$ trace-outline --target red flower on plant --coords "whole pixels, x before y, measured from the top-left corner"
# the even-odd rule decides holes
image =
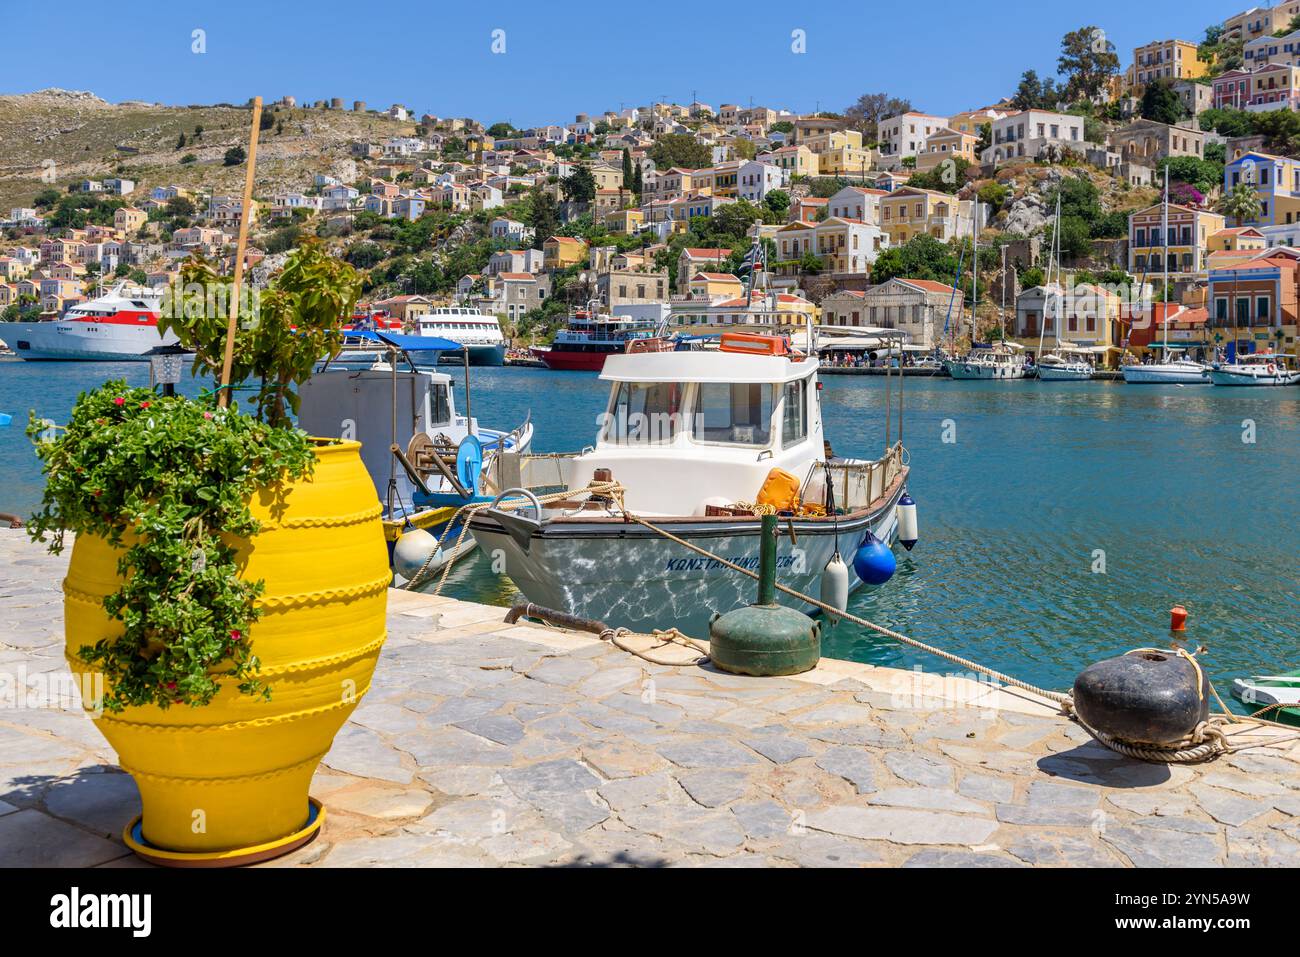
[[[237,642],[242,641],[242,634],[240,630],[236,629],[230,632],[230,637],[232,641]]]
[[[209,420],[213,419],[213,413],[205,411],[203,414],[205,419]]]
[[[125,398],[120,396],[113,399],[114,404],[119,407],[124,406],[125,402]]]
[[[145,409],[149,408],[151,403],[148,401],[143,401],[138,404],[141,409]]]

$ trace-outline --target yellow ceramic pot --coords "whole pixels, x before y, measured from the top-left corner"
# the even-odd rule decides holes
[[[237,543],[244,579],[265,581],[265,591],[257,602],[262,617],[249,629],[250,646],[261,662],[260,678],[272,689],[270,702],[243,694],[229,681],[208,706],[137,707],[99,716],[95,722],[138,784],[143,803],[142,844],[180,854],[217,858],[271,845],[303,830],[317,815],[309,810],[308,787],[316,767],[369,685],[385,637],[386,595],[391,578],[378,502],[355,441],[319,446],[313,475],[261,491],[250,506],[262,529],[251,539]],[[103,609],[102,597],[118,588],[117,551],[100,538],[82,535],[76,539],[65,584],[66,654],[75,673],[89,670],[76,654],[79,649],[123,630]]]

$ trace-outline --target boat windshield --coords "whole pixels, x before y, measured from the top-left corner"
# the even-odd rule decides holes
[[[614,390],[609,408],[601,425],[601,441],[618,445],[639,444],[654,444],[671,442],[684,427],[682,403],[684,388],[683,384],[658,382],[651,383],[621,382]]]
[[[697,441],[759,446],[769,446],[771,439],[770,431],[773,408],[773,386],[766,383],[704,383],[699,386],[695,420],[694,434]]]

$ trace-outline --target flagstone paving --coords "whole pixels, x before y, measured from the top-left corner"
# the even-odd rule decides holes
[[[312,786],[329,811],[320,839],[270,866],[746,866],[1143,867],[1300,865],[1300,747],[1293,740],[1197,766],[1162,767],[1129,760],[1103,748],[1041,701],[964,678],[917,674],[830,660],[798,678],[758,679],[727,675],[707,667],[653,665],[591,637],[528,624],[506,625],[500,608],[391,591],[390,634],[369,693],[336,740]],[[121,843],[120,828],[138,813],[138,793],[92,725],[52,690],[51,677],[63,673],[61,581],[65,560],[45,555],[19,532],[0,531],[0,865],[142,866]]]

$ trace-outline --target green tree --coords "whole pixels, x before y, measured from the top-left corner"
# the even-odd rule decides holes
[[[33,203],[36,208],[43,208],[55,205],[60,201],[62,195],[57,189],[47,188],[39,192],[34,199]]]
[[[1158,81],[1147,85],[1144,91],[1140,107],[1140,115],[1145,119],[1173,125],[1183,119],[1187,112],[1181,100],[1168,82]]]
[[[371,269],[385,258],[384,250],[378,244],[371,242],[360,242],[352,245],[347,249],[343,257],[346,262],[359,269]]]
[[[594,177],[589,168],[585,166],[580,166],[561,182],[561,189],[565,197],[569,202],[584,203],[588,204],[594,201],[596,195],[597,187]]]
[[[273,110],[266,110],[261,113],[259,123],[259,131],[264,131],[269,129],[275,124],[275,118]]]
[[[690,134],[665,134],[657,139],[649,154],[660,171],[676,167],[691,169],[707,168],[712,162],[712,153],[709,147],[699,142]]]
[[[768,132],[778,132],[786,134],[792,133],[794,128],[792,121],[782,120],[771,125]]]
[[[1219,212],[1237,224],[1241,225],[1258,221],[1261,215],[1262,209],[1260,200],[1253,184],[1246,182],[1241,182],[1223,196],[1216,208]]]
[[[624,147],[622,151],[622,182],[623,186],[629,189],[633,189],[634,178],[633,165],[629,147]]]
[[[182,131],[179,135],[175,148],[178,151],[186,146],[186,139],[185,135]]]
[[[246,159],[246,151],[240,146],[237,145],[227,150],[223,157],[223,165],[228,166],[235,166],[244,163]]]
[[[488,127],[487,134],[495,139],[511,138],[514,134],[515,130],[511,124],[506,122],[497,122]]]
[[[531,214],[527,222],[534,231],[534,248],[541,248],[544,241],[557,233],[559,226],[558,211],[555,199],[552,194],[543,190],[539,187],[535,187],[532,193]]]
[[[181,165],[187,165],[192,164],[197,161],[197,156],[191,153],[183,156],[179,161]]]
[[[1024,72],[1016,91],[1012,98],[1012,105],[1018,110],[1041,109],[1054,109],[1058,103],[1060,95],[1055,82],[1052,78],[1040,79],[1036,71],[1031,69]]]
[[[769,190],[762,202],[773,214],[782,219],[787,216],[791,200],[788,192],[778,189]]]
[[[1060,74],[1066,78],[1065,98],[1071,102],[1096,99],[1102,95],[1111,79],[1119,70],[1119,57],[1110,44],[1099,42],[1101,31],[1095,26],[1086,26],[1070,32],[1063,37],[1057,67]]]
[[[1074,259],[1085,259],[1092,252],[1090,227],[1087,221],[1077,216],[1068,216],[1063,213],[1059,224],[1060,234],[1060,250],[1063,258]],[[1056,225],[1048,226],[1047,235],[1049,244],[1055,241]]]
[[[1202,112],[1199,117],[1199,125],[1202,130],[1213,131],[1226,138],[1231,138],[1251,135],[1254,131],[1254,115],[1243,110],[1214,108]]]

